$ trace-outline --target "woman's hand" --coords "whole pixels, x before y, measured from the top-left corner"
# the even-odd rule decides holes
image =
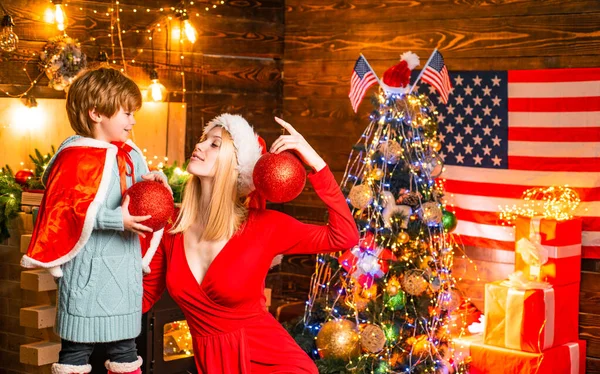
[[[121,207],[122,211],[124,229],[138,234],[144,238],[145,238],[144,232],[152,232],[153,230],[149,227],[146,226],[139,223],[151,218],[151,215],[141,216],[132,216],[129,212],[128,208],[130,200],[130,196],[128,194],[125,198]]]
[[[168,183],[167,179],[165,175],[159,172],[151,172],[141,176],[146,181],[154,181],[161,182],[170,192],[173,196],[173,192],[172,189]]]
[[[294,129],[292,125],[277,117],[275,117],[275,121],[280,124],[283,128],[289,132],[289,135],[281,135],[272,145],[270,149],[270,153],[278,154],[286,150],[292,150],[299,155],[303,162],[317,172],[324,168],[326,164],[324,161],[303,137],[303,136]]]

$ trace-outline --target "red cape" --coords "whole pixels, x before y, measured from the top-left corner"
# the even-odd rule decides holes
[[[89,138],[80,138],[61,148],[53,161],[47,180],[46,189],[40,208],[27,253],[21,260],[21,265],[26,268],[45,267],[55,276],[63,276],[59,266],[75,257],[87,242],[93,230],[98,210],[106,198],[113,168],[116,161],[117,148],[113,145]],[[144,258],[144,264],[149,263],[155,250],[151,244],[157,245],[162,235],[162,231],[156,232],[147,251],[149,259]],[[138,149],[132,142],[128,143],[141,154]]]

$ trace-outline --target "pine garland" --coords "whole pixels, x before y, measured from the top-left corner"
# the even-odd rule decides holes
[[[7,165],[0,170],[0,241],[2,241],[9,238],[10,236],[8,229],[8,222],[12,219],[16,217],[20,209],[22,189],[20,185],[15,180],[14,174],[11,168]]]

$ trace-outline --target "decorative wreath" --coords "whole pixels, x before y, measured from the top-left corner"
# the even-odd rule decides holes
[[[40,55],[40,69],[44,71],[49,80],[49,86],[57,90],[64,90],[70,85],[77,74],[86,67],[87,63],[86,55],[81,51],[79,43],[65,35],[51,38],[48,41]]]

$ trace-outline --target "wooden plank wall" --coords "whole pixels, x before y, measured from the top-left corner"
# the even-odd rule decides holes
[[[347,97],[351,72],[358,53],[363,53],[380,77],[387,68],[398,62],[401,53],[410,50],[418,54],[423,62],[435,47],[443,53],[449,70],[492,70],[591,67],[600,66],[600,2],[592,0],[559,1],[514,0],[500,1],[472,0],[384,0],[380,1],[358,0],[287,0],[285,17],[284,94],[283,108],[285,118],[293,124],[323,156],[340,180],[350,149],[368,123],[368,115],[371,105],[367,97],[363,102],[357,115],[353,113]],[[584,260],[583,265],[580,305],[580,336],[588,342],[588,372],[600,374],[600,262]],[[465,248],[471,261],[456,257],[455,272],[463,277],[462,287],[480,306],[483,299],[483,284],[491,280],[500,279],[513,270],[513,253],[504,251],[479,251],[474,248]],[[291,211],[303,212],[307,216],[318,216],[318,213],[308,213],[312,206],[314,211],[323,207],[314,194],[308,191],[287,207]]]
[[[231,2],[206,12],[207,1],[196,1],[193,6],[188,6],[191,21],[200,35],[194,46],[186,42],[180,47],[178,41],[172,38],[172,30],[179,27],[179,21],[167,19],[174,14],[169,10],[181,2],[174,0],[120,0],[120,20],[122,28],[123,51],[127,65],[127,72],[143,89],[150,83],[146,67],[152,63],[152,54],[161,81],[170,92],[169,101],[182,102],[182,68],[185,73],[187,114],[186,155],[190,152],[205,122],[225,111],[244,115],[260,132],[273,139],[278,129],[271,116],[281,113],[283,37],[283,0]],[[26,89],[30,81],[23,70],[24,66],[31,77],[38,75],[36,58],[25,64],[32,53],[41,51],[47,39],[58,34],[55,26],[44,22],[44,13],[52,4],[43,0],[14,0],[3,4],[17,24],[14,30],[20,38],[18,54],[2,56],[0,74],[0,88],[18,94]],[[80,41],[89,59],[95,60],[100,51],[104,51],[121,66],[119,40],[114,36],[116,48],[113,56],[110,36],[110,17],[105,14],[111,6],[111,0],[91,1],[72,0],[67,2],[68,35]],[[43,76],[32,92],[36,97],[63,98],[65,93],[46,88],[47,79]],[[152,43],[148,38],[149,34],[154,36]],[[144,32],[153,27],[153,33]]]
[[[170,92],[169,102],[182,102],[181,65],[185,72],[186,131],[180,135],[185,137],[185,155],[190,153],[206,122],[222,112],[243,114],[270,143],[281,132],[271,116],[282,114],[282,67],[284,28],[284,11],[283,0],[263,0],[229,1],[207,12],[203,9],[221,1],[197,0],[193,6],[189,6],[192,23],[199,32],[199,39],[192,48],[187,42],[180,49],[179,42],[168,37],[166,31],[179,26],[177,21],[169,22],[170,8],[179,4],[179,0],[120,0],[120,17],[125,58],[128,63],[127,73],[144,89],[150,82],[144,67],[152,62],[152,50],[146,29],[154,26],[154,59],[160,79]],[[0,54],[0,89],[16,94],[25,91],[30,83],[26,71],[32,78],[38,75],[37,60],[26,61],[34,54],[41,51],[47,39],[58,34],[55,26],[44,22],[44,12],[53,5],[48,0],[13,0],[1,2],[17,23],[14,30],[20,39],[17,54]],[[2,247],[0,253],[1,276],[0,283],[0,373],[49,373],[48,367],[38,369],[19,364],[19,344],[34,341],[36,337],[19,326],[18,315],[20,306],[31,298],[27,292],[19,289],[19,270],[18,261],[21,255],[14,247]],[[110,19],[105,13],[116,0],[67,0],[68,34],[81,42],[83,51],[93,61],[103,49],[111,58]],[[65,93],[46,87],[48,80],[43,76],[32,92],[36,98],[65,98]],[[115,60],[120,63],[119,42],[115,36],[116,51]],[[142,137],[143,126],[136,126],[136,138]]]

